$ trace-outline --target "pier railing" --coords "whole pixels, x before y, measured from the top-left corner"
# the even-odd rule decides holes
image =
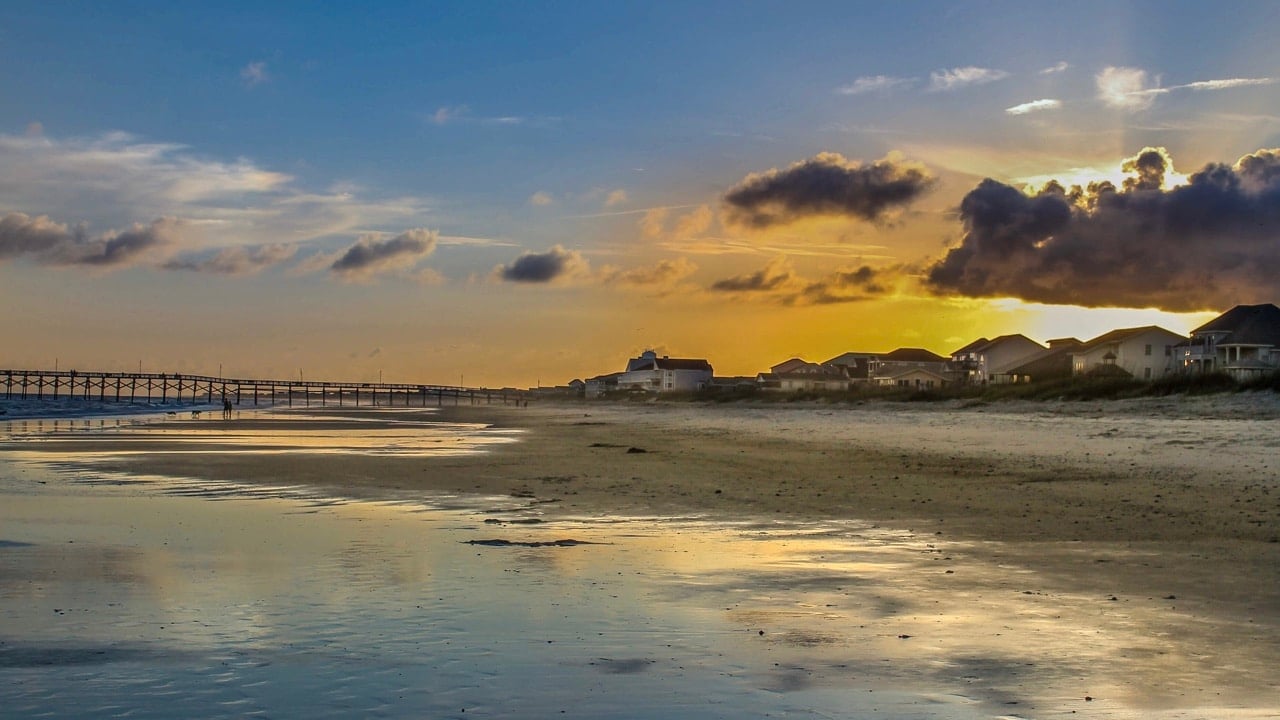
[[[498,389],[426,384],[244,379],[170,373],[103,372],[68,370],[0,370],[0,390],[6,399],[39,400],[60,398],[133,403],[144,402],[212,404],[230,400],[233,405],[370,406],[405,407],[454,404],[520,404],[528,401],[527,391],[510,388]]]

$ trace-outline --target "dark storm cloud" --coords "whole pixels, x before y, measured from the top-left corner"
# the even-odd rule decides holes
[[[923,166],[891,157],[867,165],[851,161],[836,153],[822,153],[785,169],[750,175],[726,193],[723,199],[728,220],[735,224],[758,228],[784,224],[812,216],[840,216],[878,222],[890,211],[906,206],[933,186],[935,180]]]
[[[337,275],[347,278],[362,278],[388,270],[407,268],[434,251],[438,240],[436,233],[425,229],[411,229],[384,241],[373,235],[363,236],[331,264],[330,270]]]
[[[1239,303],[1274,301],[1280,290],[1280,150],[1263,150],[1240,159],[1234,166],[1210,164],[1191,176],[1188,184],[1165,191],[1159,184],[1171,167],[1167,151],[1147,148],[1124,165],[1132,175],[1119,190],[1108,182],[1068,190],[1054,182],[1032,196],[993,180],[985,180],[965,196],[959,209],[965,232],[962,242],[928,270],[927,281],[936,292],[978,297],[1011,296],[1034,302],[1090,306],[1155,307],[1176,311],[1219,309]]]
[[[177,258],[166,263],[161,267],[165,269],[230,275],[248,275],[289,260],[297,253],[297,246],[284,244],[271,244],[251,248],[239,246],[226,248],[207,258]]]
[[[724,279],[713,283],[709,289],[715,292],[752,294],[782,305],[807,305],[858,302],[887,292],[886,281],[896,274],[896,270],[879,270],[866,266],[838,270],[818,280],[809,280],[796,273],[787,260],[779,257],[757,272]]]
[[[767,292],[773,292],[793,286],[799,279],[784,258],[778,258],[771,262],[764,268],[754,273],[732,277],[717,281],[710,286],[711,290],[719,292],[746,292],[750,293]]]
[[[884,270],[878,270],[865,265],[856,269],[837,271],[824,279],[807,285],[798,298],[800,302],[808,304],[832,304],[861,301],[876,296],[885,294],[888,290],[884,283],[888,272]]]
[[[498,266],[495,270],[495,275],[505,281],[524,283],[549,283],[561,278],[568,277],[586,266],[586,262],[578,252],[568,250],[557,244],[545,253],[524,253],[508,266]]]
[[[52,221],[47,216],[32,217],[16,212],[0,217],[0,260],[27,257],[46,265],[114,267],[128,265],[138,260],[150,250],[164,247],[174,242],[180,223],[172,218],[157,219],[148,225],[136,224],[126,230],[109,232],[90,238],[83,226],[71,227]]]

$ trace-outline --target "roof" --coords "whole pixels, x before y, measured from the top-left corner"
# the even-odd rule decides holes
[[[981,338],[953,352],[951,356],[973,353],[981,353],[989,351],[1000,345],[1011,342],[1017,342],[1028,343],[1042,349],[1044,346],[1037,342],[1021,334],[1008,334],[991,339]]]
[[[1070,367],[1070,355],[1076,352],[1083,343],[1075,338],[1064,338],[1049,341],[1057,344],[1026,357],[1018,359],[1000,368],[995,368],[991,373],[996,374],[1035,375],[1037,371],[1042,372],[1046,369],[1054,369],[1053,360],[1061,358]]]
[[[708,361],[704,359],[685,359],[667,358],[658,358],[653,361],[654,369],[671,370],[694,370],[712,372],[712,367]]]
[[[952,356],[976,352],[980,349],[988,345],[991,342],[988,338],[982,337],[956,350],[951,353]]]
[[[770,368],[772,372],[786,372],[794,368],[803,367],[812,364],[798,357],[792,357],[792,358],[772,366]]]
[[[923,348],[900,348],[879,357],[883,360],[902,362],[923,362],[946,363],[947,359]]]
[[[1222,345],[1280,345],[1280,308],[1273,304],[1238,305],[1191,332],[1193,336],[1199,334],[1224,332],[1230,333],[1217,344]]]
[[[855,352],[849,351],[823,362],[824,365],[853,365],[863,363],[868,359],[883,357],[882,353]]]
[[[905,367],[903,368],[895,368],[883,373],[877,373],[874,377],[893,379],[913,374],[920,373],[932,376],[944,381],[949,381],[948,377],[939,373],[924,368],[912,367]]]
[[[589,383],[595,383],[615,381],[625,373],[623,372],[615,372],[589,378],[584,382]]]
[[[1151,331],[1159,331],[1183,339],[1183,336],[1155,325],[1132,328],[1127,328],[1114,330],[1092,339],[1074,348],[1074,352],[1082,354],[1107,344],[1123,342],[1129,339]]]

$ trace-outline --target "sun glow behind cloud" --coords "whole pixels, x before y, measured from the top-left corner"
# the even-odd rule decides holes
[[[991,300],[991,306],[1001,312],[1024,312],[1028,318],[1026,332],[1035,339],[1042,342],[1050,339],[1072,337],[1085,341],[1115,329],[1155,325],[1182,335],[1214,318],[1218,312],[1176,313],[1155,309],[1087,308],[1063,305],[1046,305],[1013,299]]]

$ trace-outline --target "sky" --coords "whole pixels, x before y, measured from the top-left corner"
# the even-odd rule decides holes
[[[695,2],[74,3],[9,1],[0,8],[0,366],[215,375],[532,387],[617,371],[642,350],[710,360],[719,375],[752,375],[792,356],[821,361],[848,352],[923,347],[945,355],[977,338],[1020,332],[1038,341],[1151,324],[1184,333],[1236,304],[1276,302],[1280,290],[1280,3],[1031,3]]]

